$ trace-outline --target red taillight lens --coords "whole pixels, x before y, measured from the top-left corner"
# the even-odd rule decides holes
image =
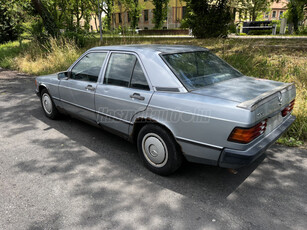
[[[294,108],[295,100],[291,101],[289,105],[284,109],[281,111],[283,112],[281,112],[283,117],[287,116],[293,109]]]
[[[267,124],[267,120],[265,120],[250,128],[244,128],[236,127],[231,133],[228,139],[228,141],[236,142],[245,144],[250,142],[265,132]]]
[[[37,82],[35,78],[35,85],[37,88]]]

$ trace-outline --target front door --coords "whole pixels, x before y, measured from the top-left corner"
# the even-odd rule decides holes
[[[72,69],[70,78],[61,80],[59,87],[60,96],[64,109],[71,113],[83,118],[96,122],[96,117],[94,99],[95,92],[99,75],[103,64],[107,55],[107,52],[93,52],[87,54],[83,56],[80,60]]]
[[[150,88],[143,68],[137,56],[131,53],[127,53],[113,52],[110,57],[105,73],[103,84],[98,84],[96,89],[95,102],[96,108],[98,115],[98,120],[97,122],[103,125],[116,130],[122,133],[127,134],[133,116],[137,113],[146,109],[153,92]]]

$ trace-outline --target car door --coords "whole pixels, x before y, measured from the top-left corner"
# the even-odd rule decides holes
[[[72,67],[71,72],[71,78],[61,80],[59,86],[60,99],[61,99],[64,109],[73,114],[91,121],[96,122],[96,117],[94,101],[94,96],[97,84],[98,79],[100,74],[101,68],[107,56],[107,52],[91,52],[86,54]]]
[[[120,132],[120,133],[127,134],[133,116],[137,113],[146,109],[153,92],[149,84],[144,70],[140,61],[136,55],[132,53],[112,52],[109,59],[104,76],[103,82],[97,85],[95,100],[96,110],[98,114],[97,118],[97,122],[105,126]]]

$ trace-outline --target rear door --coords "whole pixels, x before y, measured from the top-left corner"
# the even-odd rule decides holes
[[[151,86],[149,85],[147,77],[141,62],[135,54],[123,52],[112,52],[107,65],[102,84],[97,85],[95,100],[96,109],[98,114],[98,120],[97,122],[105,126],[113,129],[122,133],[127,134],[133,116],[137,113],[146,109],[153,92]]]
[[[60,98],[63,103],[64,109],[76,115],[89,120],[96,122],[96,117],[94,100],[94,96],[97,84],[98,79],[101,71],[101,68],[107,56],[107,52],[90,52],[83,56],[75,65],[71,70],[71,76],[68,80],[62,79],[59,86]]]

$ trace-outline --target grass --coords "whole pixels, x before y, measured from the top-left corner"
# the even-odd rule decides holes
[[[208,48],[231,64],[245,75],[285,82],[295,82],[297,89],[297,94],[295,107],[293,112],[297,117],[295,122],[283,137],[277,142],[291,146],[298,146],[302,145],[306,146],[307,138],[307,58],[306,54],[307,50],[307,40],[249,39],[250,40],[232,39],[196,39],[180,37],[174,38],[140,37],[141,36],[132,37],[106,36],[100,45],[136,44],[178,44],[203,46]],[[72,41],[60,39],[59,41],[51,40],[50,46],[46,47],[42,47],[32,43],[26,43],[21,46],[17,42],[9,43],[0,46],[0,66],[4,68],[15,69],[24,72],[36,75],[48,74],[67,69],[85,50],[91,47],[99,45],[98,41],[90,40],[85,48],[79,49]]]

